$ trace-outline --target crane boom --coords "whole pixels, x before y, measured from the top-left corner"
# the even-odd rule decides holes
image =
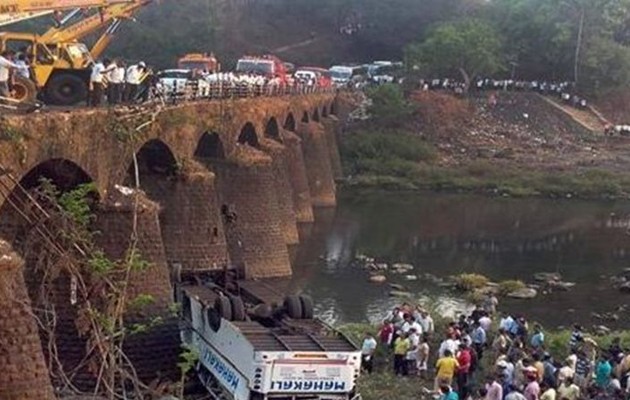
[[[106,7],[116,4],[123,3],[127,3],[131,0],[0,0],[0,14],[12,14],[38,12],[46,12],[61,11],[79,8]]]
[[[65,42],[79,40],[107,26],[116,20],[126,19],[130,19],[138,10],[152,2],[154,0],[135,0],[122,4],[117,4],[107,7],[102,8],[99,12],[89,16],[69,26],[61,28],[51,28],[39,38],[41,41],[47,43]]]
[[[86,8],[98,8],[111,6],[117,4],[130,2],[133,0],[82,0],[48,1],[25,1],[11,2],[11,4],[6,0],[0,0],[0,27],[52,14],[56,12]]]

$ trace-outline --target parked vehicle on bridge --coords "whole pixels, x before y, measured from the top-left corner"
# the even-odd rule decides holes
[[[249,400],[360,400],[361,396],[356,393],[356,380],[360,374],[361,352],[349,339],[313,316],[313,305],[310,297],[290,295],[283,298],[263,281],[241,281],[220,287],[211,281],[204,282],[197,278],[197,283],[186,283],[182,281],[176,285],[177,300],[181,306],[181,335],[183,343],[197,351],[199,355],[197,373],[201,381],[214,399]]]
[[[304,83],[312,82],[314,86],[326,88],[332,86],[332,75],[330,71],[326,69],[318,67],[300,67],[296,72],[294,76],[299,82]]]
[[[220,71],[220,64],[212,52],[209,54],[205,53],[190,53],[185,55],[178,60],[178,69],[185,69],[194,71],[200,74],[205,74],[216,73]]]
[[[272,55],[265,55],[263,56],[245,56],[238,60],[236,67],[236,72],[241,73],[248,73],[265,76],[271,79],[278,78],[281,83],[287,83],[289,79],[287,69],[287,65],[277,57]]]
[[[179,97],[189,95],[192,97],[204,97],[208,94],[210,84],[194,71],[186,69],[171,69],[158,72],[157,77],[161,87],[162,94],[168,97],[176,96]]]

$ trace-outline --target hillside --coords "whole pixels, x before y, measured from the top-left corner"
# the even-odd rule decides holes
[[[419,2],[412,0],[391,0],[386,3],[374,0],[256,0],[240,1],[210,0],[163,0],[148,7],[139,14],[136,23],[127,23],[110,49],[109,55],[120,55],[130,59],[144,59],[161,67],[171,65],[179,54],[198,51],[214,51],[229,65],[242,54],[272,52],[289,61],[299,64],[315,64],[326,65],[338,62],[364,61],[378,59],[402,58],[402,48],[408,43],[419,38],[430,24],[447,17],[461,0]],[[341,28],[350,26],[357,30],[352,35],[341,33]]]

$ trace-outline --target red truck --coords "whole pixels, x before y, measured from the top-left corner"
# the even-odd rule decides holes
[[[236,67],[236,72],[243,73],[251,73],[265,76],[269,78],[278,78],[282,83],[286,84],[289,80],[289,76],[286,64],[276,56],[270,55],[264,55],[262,56],[245,56],[238,60]]]

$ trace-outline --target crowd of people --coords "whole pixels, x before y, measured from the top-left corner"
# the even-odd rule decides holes
[[[444,329],[437,330],[429,311],[407,304],[394,308],[384,321],[377,336],[367,332],[362,347],[363,370],[372,374],[377,349],[381,347],[391,360],[394,374],[426,382],[430,377],[428,372],[433,372],[432,389],[424,389],[439,400],[615,400],[628,399],[630,394],[630,352],[625,353],[620,339],[616,338],[608,349],[600,348],[594,338],[587,335],[579,325],[575,325],[566,346],[566,357],[551,353],[542,327],[538,323],[530,324],[524,316],[497,312],[498,301],[494,295],[488,295],[483,305],[478,307],[469,315],[461,315],[457,321],[450,322]]]
[[[108,104],[113,105],[125,103],[134,103],[147,101],[149,97],[151,87],[154,82],[152,71],[142,61],[136,64],[127,65],[123,60],[119,59],[110,60],[106,59],[102,61],[98,61],[93,65],[90,77],[90,92],[88,101],[88,105],[94,107],[100,106],[106,97]]]
[[[584,108],[588,107],[588,103],[586,99],[577,95],[573,82],[552,82],[535,80],[531,81],[506,79],[501,80],[481,78],[474,81],[469,89],[479,91],[525,91],[536,92],[544,95],[557,96],[563,103],[578,108]],[[463,94],[465,90],[465,83],[451,79],[433,79],[431,80],[420,80],[420,87],[424,90],[446,90],[451,91],[457,94]]]

